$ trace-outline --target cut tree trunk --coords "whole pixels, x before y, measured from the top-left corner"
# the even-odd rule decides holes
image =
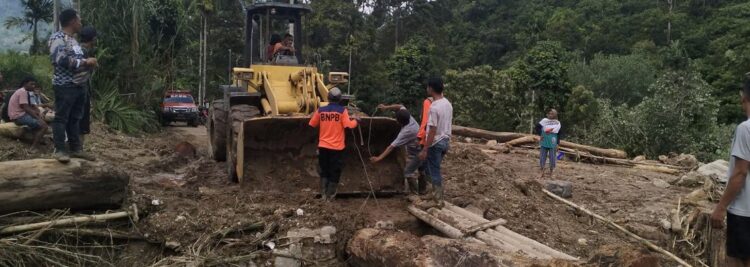
[[[490,140],[496,140],[500,143],[504,143],[512,140],[527,136],[528,134],[508,132],[496,132],[473,128],[454,125],[452,127],[452,134],[462,136],[476,138],[480,138]]]
[[[529,144],[533,143],[538,142],[537,136],[529,135],[509,141],[505,143],[506,145],[511,146],[516,146],[525,144]]]
[[[626,159],[627,157],[627,153],[621,150],[600,148],[596,147],[578,144],[566,141],[560,141],[560,146],[563,147],[583,151],[596,155],[601,156],[613,158]]]
[[[6,123],[0,123],[0,136],[2,136],[14,139],[20,139],[29,140],[33,139],[32,135],[27,131],[25,127],[19,126],[12,122]]]
[[[12,161],[0,162],[0,214],[28,210],[45,210],[57,208],[66,209],[113,208],[119,208],[127,195],[128,175],[104,163],[74,159],[66,165],[51,159],[32,159],[34,160]]]

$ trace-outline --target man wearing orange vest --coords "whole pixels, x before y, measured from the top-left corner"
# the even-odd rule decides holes
[[[320,108],[313,114],[309,122],[310,127],[319,128],[318,157],[319,161],[321,184],[321,198],[324,200],[328,199],[332,200],[335,196],[338,183],[342,172],[345,143],[345,129],[348,128],[352,129],[357,127],[357,119],[350,119],[348,112],[346,107],[340,105],[342,94],[339,88],[332,88],[328,94],[329,105]]]

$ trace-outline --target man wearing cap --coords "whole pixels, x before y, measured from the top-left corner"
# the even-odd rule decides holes
[[[350,118],[346,107],[340,105],[342,94],[339,88],[332,88],[328,94],[328,98],[329,104],[318,109],[312,116],[309,123],[311,127],[319,128],[318,157],[319,161],[321,184],[321,198],[324,200],[328,199],[332,200],[335,196],[336,190],[343,167],[343,160],[345,144],[345,128],[357,128],[357,121]]]
[[[93,74],[94,68],[85,68],[74,75],[73,82],[83,88],[86,94],[84,102],[83,116],[80,122],[80,126],[81,142],[84,140],[83,136],[90,133],[90,128],[91,116],[90,112],[91,108],[91,101],[92,93],[90,80]],[[97,32],[93,26],[84,26],[79,34],[80,41],[79,42],[85,57],[90,57],[95,55],[95,48]]]

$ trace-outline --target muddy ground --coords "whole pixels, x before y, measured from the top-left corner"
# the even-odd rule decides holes
[[[420,235],[437,233],[408,214],[405,207],[410,203],[405,197],[340,199],[333,202],[322,202],[314,197],[315,188],[300,188],[295,192],[257,192],[252,184],[240,185],[227,181],[225,165],[208,159],[206,129],[174,125],[161,133],[135,137],[117,134],[98,124],[93,134],[86,139],[86,147],[103,160],[127,171],[131,176],[129,203],[135,203],[146,212],[132,230],[147,236],[150,242],[134,241],[123,248],[115,264],[122,266],[148,266],[166,257],[192,255],[200,253],[227,257],[246,254],[261,248],[256,244],[215,244],[209,248],[195,248],[208,234],[238,224],[255,222],[278,223],[279,227],[274,237],[282,237],[287,230],[303,227],[316,228],[328,225],[336,227],[337,258],[332,265],[346,266],[348,259],[344,248],[348,239],[357,229],[374,226],[380,220],[393,220],[395,228]],[[446,194],[448,201],[481,213],[488,219],[504,218],[508,220],[507,228],[581,259],[584,266],[627,266],[637,261],[655,262],[664,266],[676,265],[666,259],[648,252],[622,234],[543,195],[539,189],[537,160],[532,151],[516,150],[508,154],[487,152],[481,140],[468,144],[464,138],[455,138],[445,162]],[[557,179],[572,182],[574,190],[571,200],[615,221],[662,245],[670,242],[665,230],[660,229],[659,220],[668,218],[679,197],[688,193],[691,189],[668,185],[676,176],[619,166],[599,165],[562,161],[558,163]],[[49,156],[49,153],[29,151],[26,145],[0,137],[0,160],[15,160]],[[197,156],[193,158],[174,157],[174,145],[185,141],[197,146]],[[271,265],[270,259],[255,259],[256,264]]]

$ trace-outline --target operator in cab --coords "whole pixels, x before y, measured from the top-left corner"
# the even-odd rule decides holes
[[[320,108],[313,114],[309,122],[310,127],[319,128],[318,158],[320,167],[321,197],[322,200],[333,200],[335,196],[340,177],[343,169],[344,159],[345,137],[345,128],[354,129],[357,125],[358,118],[351,119],[347,109],[340,104],[342,97],[342,93],[340,89],[334,87],[328,93],[328,105]]]

